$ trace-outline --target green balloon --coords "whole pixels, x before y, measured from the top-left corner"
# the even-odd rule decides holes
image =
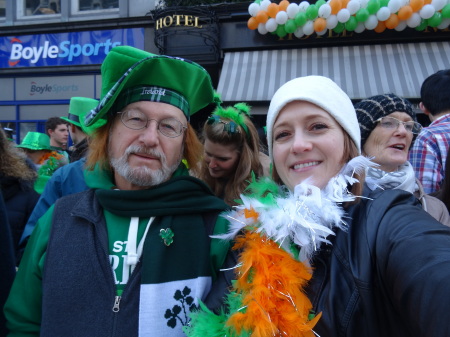
[[[376,14],[377,11],[381,8],[380,1],[381,0],[370,0],[367,5],[367,9],[370,15],[371,14]]]
[[[425,30],[425,29],[428,25],[428,20],[424,19],[422,19],[421,23],[415,28],[417,31],[421,31]]]
[[[339,22],[338,23],[336,26],[333,30],[335,33],[339,33],[338,34],[343,32],[345,28],[345,25],[343,23]]]
[[[387,7],[389,2],[389,0],[380,0],[380,8],[383,7]]]
[[[314,5],[310,5],[306,10],[306,17],[310,20],[314,20],[318,15],[318,8]]]
[[[354,31],[357,26],[358,22],[355,16],[350,16],[349,20],[345,23],[345,29],[348,31]]]
[[[448,5],[445,5],[441,11],[443,19],[444,18],[450,18],[450,4],[446,4]]]
[[[306,24],[307,18],[305,12],[298,12],[294,20],[297,26],[302,26]]]
[[[326,2],[325,0],[320,0],[316,2],[315,5],[318,9],[319,8],[323,5],[327,3]]]
[[[285,27],[285,25],[278,25],[277,29],[276,30],[276,34],[281,38],[285,37],[287,34]]]
[[[285,23],[285,29],[287,33],[294,33],[297,28],[297,26],[295,22],[295,20],[291,19]]]
[[[442,14],[439,12],[435,12],[435,13],[432,17],[428,19],[428,22],[429,26],[434,27],[435,27],[439,26],[442,22]]]
[[[358,10],[355,17],[358,22],[364,22],[368,19],[369,15],[370,15],[368,10],[365,8]]]

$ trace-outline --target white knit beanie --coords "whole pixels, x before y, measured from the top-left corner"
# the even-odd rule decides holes
[[[273,127],[280,111],[289,103],[295,101],[306,101],[314,104],[326,111],[336,120],[349,135],[355,144],[360,154],[360,140],[361,139],[359,126],[355,110],[351,101],[347,95],[337,84],[327,77],[317,76],[307,76],[294,79],[286,83],[277,90],[271,100],[267,116],[267,139],[270,159],[273,160]]]

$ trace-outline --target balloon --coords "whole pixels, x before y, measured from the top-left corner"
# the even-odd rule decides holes
[[[413,10],[415,12],[419,11],[423,6],[424,4],[424,0],[410,0],[409,6],[410,4],[410,6]]]
[[[269,0],[263,0],[260,4],[260,10],[262,10],[266,11],[268,6],[269,4],[270,6],[271,1]]]
[[[361,7],[361,5],[359,1],[357,0],[350,0],[347,5],[347,9],[349,10],[350,14],[351,15],[355,14]]]
[[[318,15],[318,8],[314,5],[310,5],[306,10],[306,15],[309,20],[314,20]]]
[[[319,8],[327,3],[325,0],[318,0],[315,4],[317,8]]]
[[[365,30],[365,26],[363,22],[359,22],[357,25],[357,26],[354,31],[357,33],[361,33]]]
[[[394,29],[398,24],[399,23],[399,19],[397,15],[395,14],[391,14],[389,18],[385,21],[386,28],[390,29]]]
[[[248,28],[252,30],[253,30],[257,29],[259,24],[256,19],[257,18],[252,17],[248,20],[247,24]]]
[[[285,25],[285,29],[287,33],[294,33],[294,32],[297,28],[297,26],[294,20],[292,19],[291,19],[287,21]]]
[[[437,11],[441,10],[446,4],[447,2],[447,0],[432,0],[431,4],[435,9]]]
[[[439,29],[446,29],[450,24],[450,18],[443,18],[442,23],[438,26],[436,27]]]
[[[398,12],[401,6],[401,4],[400,0],[390,0],[387,7],[388,7],[392,14]]]
[[[266,22],[266,28],[268,32],[272,32],[276,31],[277,27],[277,23],[276,23],[275,19],[271,18]]]
[[[383,7],[387,7],[389,2],[389,0],[380,0],[380,8]]]
[[[409,19],[412,15],[413,13],[413,9],[411,8],[412,7],[408,5],[403,7],[398,11],[398,16],[400,20],[404,21]]]
[[[299,10],[305,12],[306,12],[306,9],[311,5],[306,1],[302,1],[299,5]]]
[[[296,3],[292,3],[287,7],[286,11],[290,19],[294,19],[296,15],[299,11],[299,7]]]
[[[439,12],[435,12],[435,13],[432,17],[428,19],[428,22],[429,26],[434,27],[435,27],[439,26],[442,22],[442,14]]]
[[[380,8],[380,1],[378,0],[370,0],[367,5],[367,9],[370,15],[371,14],[375,14]]]
[[[268,30],[267,32],[266,25],[264,23],[260,23],[258,26],[258,32],[262,35],[263,35],[267,34]]]
[[[262,11],[260,10],[257,14],[255,18],[258,23],[263,23],[267,22],[268,18],[268,15],[266,11]]]
[[[375,27],[374,31],[378,33],[383,33],[386,28],[386,26],[384,22],[383,21],[379,21],[377,27]]]
[[[277,24],[282,25],[286,23],[288,19],[288,16],[286,12],[284,11],[279,11],[276,16],[275,19]]]
[[[350,13],[348,9],[344,8],[337,13],[337,18],[339,22],[344,23],[348,21],[350,17]]]
[[[406,21],[400,21],[396,27],[394,29],[397,31],[403,31],[407,26],[407,25]]]
[[[422,19],[420,24],[415,28],[418,31],[423,31],[428,25],[428,20],[424,19]]]
[[[337,26],[333,29],[334,32],[340,34],[338,33],[342,33],[345,28],[345,25],[343,23],[339,22],[338,22]]]
[[[366,29],[369,30],[374,30],[378,23],[378,20],[376,16],[371,14],[364,24]]]
[[[338,22],[338,20],[336,16],[337,15],[330,15],[330,17],[328,17],[327,22],[327,28],[329,29],[333,29],[337,26]]]
[[[321,36],[326,34],[328,30],[326,27],[323,31],[317,32],[315,33],[320,36]]]
[[[295,30],[294,35],[298,38],[300,38],[304,36],[304,33],[302,27],[299,27]]]
[[[424,4],[431,4],[432,0],[424,0]]]
[[[428,19],[432,17],[434,15],[435,11],[434,7],[430,4],[425,4],[419,12],[420,16],[424,19]]]
[[[272,18],[275,18],[277,14],[279,11],[278,4],[274,3],[272,3],[267,7],[267,11],[268,15]]]
[[[279,10],[282,11],[286,11],[286,10],[289,5],[290,4],[288,0],[282,0],[279,4]]]
[[[329,4],[325,4],[325,5],[320,6],[318,12],[319,17],[326,18],[328,18],[331,14],[331,10],[332,12],[331,6]]]
[[[276,34],[281,38],[285,37],[287,34],[286,30],[285,29],[284,25],[279,25],[276,30]]]
[[[313,26],[315,32],[320,32],[326,29],[326,20],[323,18],[318,18],[314,21]]]
[[[294,20],[297,25],[298,26],[302,26],[306,23],[307,19],[306,17],[306,13],[302,12],[298,12]]]
[[[260,5],[256,3],[251,3],[248,8],[248,10],[249,14],[253,17],[255,17],[260,9]]]
[[[313,22],[311,21],[307,21],[305,25],[303,27],[303,31],[305,35],[311,35],[314,31]]]
[[[342,9],[343,3],[342,5],[342,0],[331,0],[329,3],[330,8],[331,6],[331,12],[334,16],[335,15]]]
[[[442,16],[445,18],[450,18],[450,4],[448,4],[444,6],[441,12]]]
[[[365,8],[361,8],[356,14],[356,16],[355,16],[358,22],[364,22],[368,19],[369,15],[370,15],[368,10]]]
[[[354,31],[357,26],[358,23],[355,17],[353,16],[351,16],[347,22],[345,24],[345,29],[348,31]]]
[[[413,28],[415,28],[420,25],[422,19],[418,13],[413,13],[411,17],[407,20],[407,23],[408,27]]]
[[[388,19],[391,13],[389,9],[386,7],[381,7],[378,11],[376,15],[378,20],[380,21],[384,21]]]

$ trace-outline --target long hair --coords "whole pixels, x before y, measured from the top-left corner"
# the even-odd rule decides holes
[[[202,139],[204,142],[207,138],[211,142],[227,146],[233,146],[238,151],[239,155],[238,163],[235,172],[228,179],[214,178],[210,176],[208,166],[204,160],[202,163],[199,178],[208,184],[216,196],[222,197],[227,204],[232,206],[238,204],[234,201],[239,199],[240,194],[244,192],[251,178],[252,170],[257,176],[261,176],[263,172],[259,157],[259,137],[256,127],[247,115],[245,115],[245,124],[248,130],[248,134],[240,125],[237,125],[237,132],[229,132],[225,130],[222,122],[226,123],[233,122],[230,118],[220,117],[221,123],[211,123],[205,122],[202,132]]]
[[[27,158],[25,153],[14,146],[14,145],[6,136],[6,135],[2,129],[0,129],[0,175],[17,178],[26,181],[34,181],[37,177],[37,172],[31,168],[27,163]]]

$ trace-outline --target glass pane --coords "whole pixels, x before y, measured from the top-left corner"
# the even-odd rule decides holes
[[[94,10],[111,9],[120,7],[119,6],[119,0],[79,0],[79,11]]]
[[[6,0],[0,0],[0,17],[5,17],[5,16]]]
[[[25,11],[24,15],[26,16],[35,15],[44,15],[55,14],[60,13],[60,0],[24,0],[25,6]]]

